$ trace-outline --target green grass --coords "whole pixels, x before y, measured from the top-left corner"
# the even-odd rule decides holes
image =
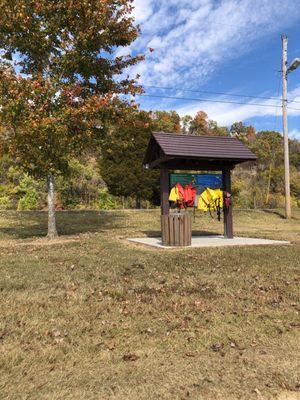
[[[276,398],[284,392],[296,396],[299,391],[299,311],[300,211],[288,222],[277,213],[254,211],[235,211],[235,234],[278,239],[287,239],[293,242],[292,246],[269,246],[160,251],[128,243],[124,239],[129,236],[155,235],[159,233],[159,215],[157,211],[121,212],[58,212],[58,224],[61,235],[60,240],[52,244],[42,238],[46,228],[46,215],[41,212],[0,212],[0,294],[1,298],[0,347],[0,399],[128,399],[132,400],[157,399],[262,399]],[[222,232],[222,225],[215,220],[197,215],[193,230],[200,232]]]

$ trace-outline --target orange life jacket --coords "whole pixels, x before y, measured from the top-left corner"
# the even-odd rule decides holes
[[[194,202],[196,194],[196,188],[194,188],[191,184],[187,184],[184,189],[184,200],[185,204],[187,207],[191,207],[194,206]]]

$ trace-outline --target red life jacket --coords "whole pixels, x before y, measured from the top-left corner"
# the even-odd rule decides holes
[[[230,207],[232,202],[231,199],[231,194],[229,192],[225,191],[224,194],[224,199],[225,207],[228,208]]]
[[[180,196],[180,200],[178,200],[175,204],[177,207],[184,208],[184,190],[181,184],[179,183],[178,183],[174,186],[177,188],[179,196]]]
[[[184,190],[181,184],[179,183],[178,183],[175,185],[178,190],[178,192],[181,198],[181,200],[184,200]]]
[[[185,186],[184,191],[184,201],[187,207],[191,207],[195,205],[194,204],[196,193],[196,188],[195,188],[190,184],[189,184]]]

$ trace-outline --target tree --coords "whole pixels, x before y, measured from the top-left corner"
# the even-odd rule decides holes
[[[187,133],[193,135],[219,136],[228,136],[229,133],[227,127],[219,127],[216,121],[210,120],[207,115],[204,111],[198,111],[194,118],[187,116],[183,117],[182,122],[183,120],[183,133]]]
[[[193,119],[190,115],[187,115],[183,116],[181,120],[182,122],[182,133],[187,135],[189,134],[190,124]]]
[[[1,12],[0,37],[1,60],[0,73],[0,152],[6,152],[13,157],[24,170],[36,177],[47,177],[48,187],[48,235],[51,239],[57,235],[55,217],[54,193],[55,175],[65,175],[70,158],[80,153],[104,132],[106,119],[112,117],[123,105],[116,95],[123,93],[132,94],[139,90],[133,79],[121,76],[125,69],[141,60],[141,56],[114,56],[115,49],[121,46],[128,46],[135,40],[139,33],[130,16],[133,0],[78,1],[68,0],[51,1],[47,0],[30,1],[26,0],[0,0]]]
[[[190,122],[189,129],[189,134],[194,135],[208,135],[208,131],[209,127],[208,118],[207,114],[203,111],[199,111],[195,116]]]
[[[176,111],[156,111],[151,113],[153,130],[162,132],[175,133],[181,133],[180,117]]]
[[[247,127],[240,121],[241,122],[236,122],[232,124],[230,128],[230,132],[231,136],[240,137],[245,135],[246,133]]]
[[[208,120],[208,130],[207,134],[210,136],[229,136],[229,132],[227,127],[222,126],[218,126],[216,121],[212,120]]]
[[[266,184],[263,186],[266,186],[265,204],[269,203],[270,192],[273,191],[273,192],[282,190],[283,186],[283,172],[282,168],[283,162],[283,154],[282,137],[279,132],[271,131],[262,131],[257,133],[255,142],[250,147],[253,152],[259,157],[258,164],[259,171],[262,177],[266,178]]]
[[[293,139],[289,141],[290,157],[290,164],[300,170],[300,141],[296,139]]]
[[[247,126],[242,123],[244,122],[236,122],[231,125],[230,130],[230,132],[229,130],[231,136],[236,137],[244,142],[250,142],[250,143],[254,141],[256,137],[256,132],[254,127],[250,125],[251,126]]]
[[[142,166],[143,159],[153,127],[153,122],[149,113],[142,111],[133,111],[132,113],[128,113],[126,118],[121,118],[108,132],[102,144],[102,156],[100,162],[100,166],[101,174],[110,192],[114,195],[123,197],[134,197],[136,201],[136,208],[140,208],[141,200],[148,200],[155,201],[155,197],[159,198],[159,176],[156,170],[145,170]]]

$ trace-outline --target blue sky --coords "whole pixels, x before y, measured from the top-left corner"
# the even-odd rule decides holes
[[[130,72],[141,74],[140,82],[145,85],[146,94],[162,96],[199,98],[205,101],[192,101],[145,97],[137,97],[142,109],[154,109],[177,110],[181,116],[187,114],[194,115],[199,109],[207,112],[209,118],[216,120],[219,124],[228,126],[235,121],[243,121],[248,124],[252,124],[259,130],[282,130],[281,115],[281,108],[271,107],[280,104],[281,92],[281,33],[287,34],[289,39],[288,48],[289,61],[296,57],[300,57],[300,0],[135,0],[134,16],[141,29],[141,36],[130,48],[120,50],[120,54],[130,51],[146,54],[146,61],[133,68]],[[289,135],[300,139],[300,68],[289,76],[289,100],[299,101],[288,105],[295,110],[289,109]],[[272,100],[257,98],[235,97],[228,94],[239,94],[263,97],[276,97]],[[183,89],[212,92],[223,92],[227,95],[183,91]],[[240,102],[246,104],[234,104],[207,102],[211,100]],[[175,89],[161,89],[148,86],[170,87]],[[263,107],[251,103],[263,104]],[[149,48],[155,49],[150,53]]]

